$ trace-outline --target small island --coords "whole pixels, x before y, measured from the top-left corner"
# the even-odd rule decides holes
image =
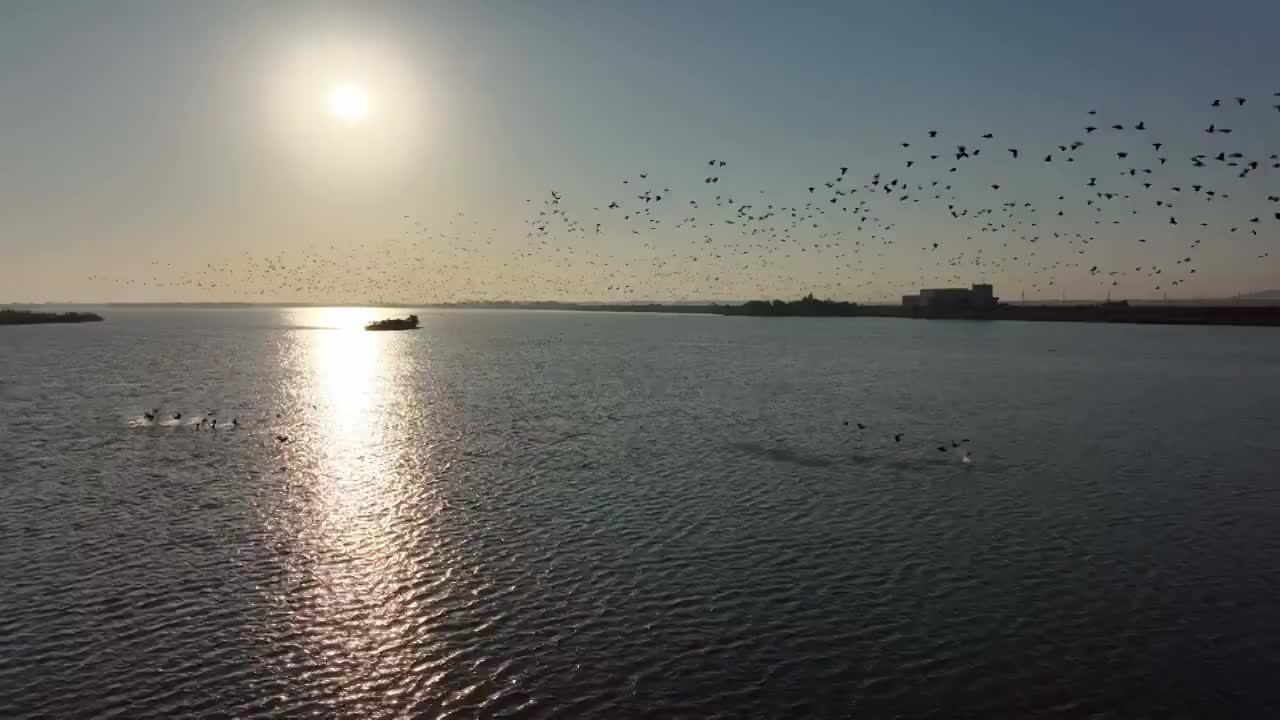
[[[48,312],[37,312],[24,310],[0,309],[0,325],[62,324],[69,323],[102,322],[103,318],[95,313],[81,312],[54,313]]]
[[[419,319],[417,315],[410,315],[404,319],[393,318],[371,322],[365,325],[365,330],[370,331],[393,331],[418,329],[419,325]]]

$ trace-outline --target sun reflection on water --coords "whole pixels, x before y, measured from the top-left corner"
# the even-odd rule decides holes
[[[312,404],[323,410],[321,418],[327,428],[324,456],[328,459],[329,470],[341,470],[351,450],[377,445],[383,428],[376,411],[378,402],[377,381],[383,370],[385,345],[378,336],[361,331],[358,320],[354,329],[343,323],[350,317],[339,309],[331,321],[344,329],[335,331],[315,333],[310,348],[310,361],[315,378]]]
[[[388,314],[357,307],[299,311],[309,314],[300,325],[318,329],[304,331],[291,363],[297,369],[292,395],[307,425],[297,441],[281,448],[290,455],[289,483],[303,499],[294,518],[290,568],[304,597],[288,599],[294,631],[305,637],[309,659],[337,672],[343,682],[369,690],[383,678],[413,661],[399,656],[413,647],[414,615],[403,590],[414,585],[414,542],[424,519],[424,479],[411,473],[413,445],[399,441],[415,407],[413,384],[400,381],[416,374],[411,335],[364,332],[363,323]]]

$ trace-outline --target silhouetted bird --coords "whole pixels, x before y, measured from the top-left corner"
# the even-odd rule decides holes
[[[1243,106],[1246,102],[1246,98],[1242,97],[1237,97],[1236,100],[1239,106]]]
[[[1220,105],[1220,99],[1216,99],[1212,101],[1211,106],[1214,107],[1219,107]]]
[[[1007,150],[1011,153],[1012,157],[1016,159],[1018,155],[1018,150],[1015,148],[1011,148]]]
[[[278,434],[274,437],[279,443],[283,443],[288,441],[288,436],[282,434]]]
[[[903,438],[904,433],[895,433],[894,436],[895,442],[901,442],[902,436]]]

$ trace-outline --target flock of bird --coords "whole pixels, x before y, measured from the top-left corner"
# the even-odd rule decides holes
[[[134,424],[138,426],[176,426],[182,423],[184,413],[180,411],[173,413],[167,417],[162,416],[159,408],[153,408],[142,413],[140,422]],[[203,415],[193,418],[189,416],[187,424],[192,430],[202,431],[200,430],[218,431],[217,411],[209,410]],[[241,424],[238,417],[233,417],[230,423],[222,425],[225,429],[229,427],[233,430],[240,430]],[[275,440],[282,444],[288,442],[290,438],[283,434],[275,434]]]
[[[966,464],[970,464],[973,460],[973,452],[966,446],[971,442],[967,437],[958,441],[954,440],[950,440],[950,447],[945,443],[938,445],[936,449],[939,452],[945,453],[958,450],[961,454],[961,461]],[[901,443],[906,432],[894,432],[893,437],[895,443]],[[870,429],[868,426],[860,422],[853,423],[859,432],[863,432]],[[850,425],[850,420],[843,420],[842,425],[846,427]]]
[[[525,201],[520,232],[499,231],[503,210],[481,218],[459,211],[433,224],[404,214],[395,236],[261,253],[250,251],[191,270],[157,259],[143,272],[123,277],[89,276],[93,282],[200,293],[200,299],[410,304],[463,300],[514,299],[546,300],[737,299],[799,295],[812,288],[835,296],[892,298],[924,286],[996,279],[1040,297],[1065,283],[1098,291],[1169,292],[1195,280],[1207,248],[1249,260],[1266,260],[1280,224],[1280,191],[1275,182],[1280,150],[1260,149],[1238,130],[1280,120],[1275,110],[1240,97],[1204,101],[1205,124],[1197,128],[1166,128],[1153,117],[1104,118],[1099,110],[1081,109],[1075,133],[1033,144],[1007,142],[997,132],[919,131],[886,151],[884,166],[859,171],[847,162],[780,192],[752,187],[727,158],[699,160],[699,171],[663,181],[643,170],[575,195],[557,188]]]
[[[138,427],[173,426],[180,425],[184,416],[183,412],[178,411],[167,417],[162,416],[158,407],[142,412],[141,421],[133,424]],[[967,438],[960,440],[951,440],[949,448],[946,443],[940,444],[936,448],[938,452],[945,453],[955,451],[960,453],[960,461],[967,465],[974,461],[973,453],[967,446],[971,441]],[[204,415],[194,418],[188,418],[187,426],[196,431],[218,431],[217,411],[209,410]],[[274,438],[277,443],[282,445],[290,441],[290,436],[283,434],[275,434]],[[229,424],[230,429],[239,430],[241,425],[238,417],[234,417]],[[894,432],[893,437],[895,443],[901,443],[906,432]],[[859,432],[866,432],[870,427],[861,422],[853,423]],[[843,420],[841,424],[847,428],[851,424],[849,420]],[[282,416],[277,413],[277,418]],[[224,429],[229,426],[224,424]]]

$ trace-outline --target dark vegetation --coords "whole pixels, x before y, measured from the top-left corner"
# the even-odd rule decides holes
[[[818,300],[811,293],[799,300],[790,302],[780,300],[768,301],[750,301],[742,305],[726,307],[722,310],[723,314],[730,315],[765,316],[853,316],[858,314],[858,304],[849,302],[826,300]]]
[[[404,319],[393,318],[368,323],[365,327],[365,330],[376,331],[410,330],[419,328],[419,319],[417,315],[413,314]]]
[[[53,313],[47,312],[37,312],[24,310],[0,309],[0,325],[16,325],[41,324],[99,322],[104,321],[102,317],[94,313],[82,312]]]

